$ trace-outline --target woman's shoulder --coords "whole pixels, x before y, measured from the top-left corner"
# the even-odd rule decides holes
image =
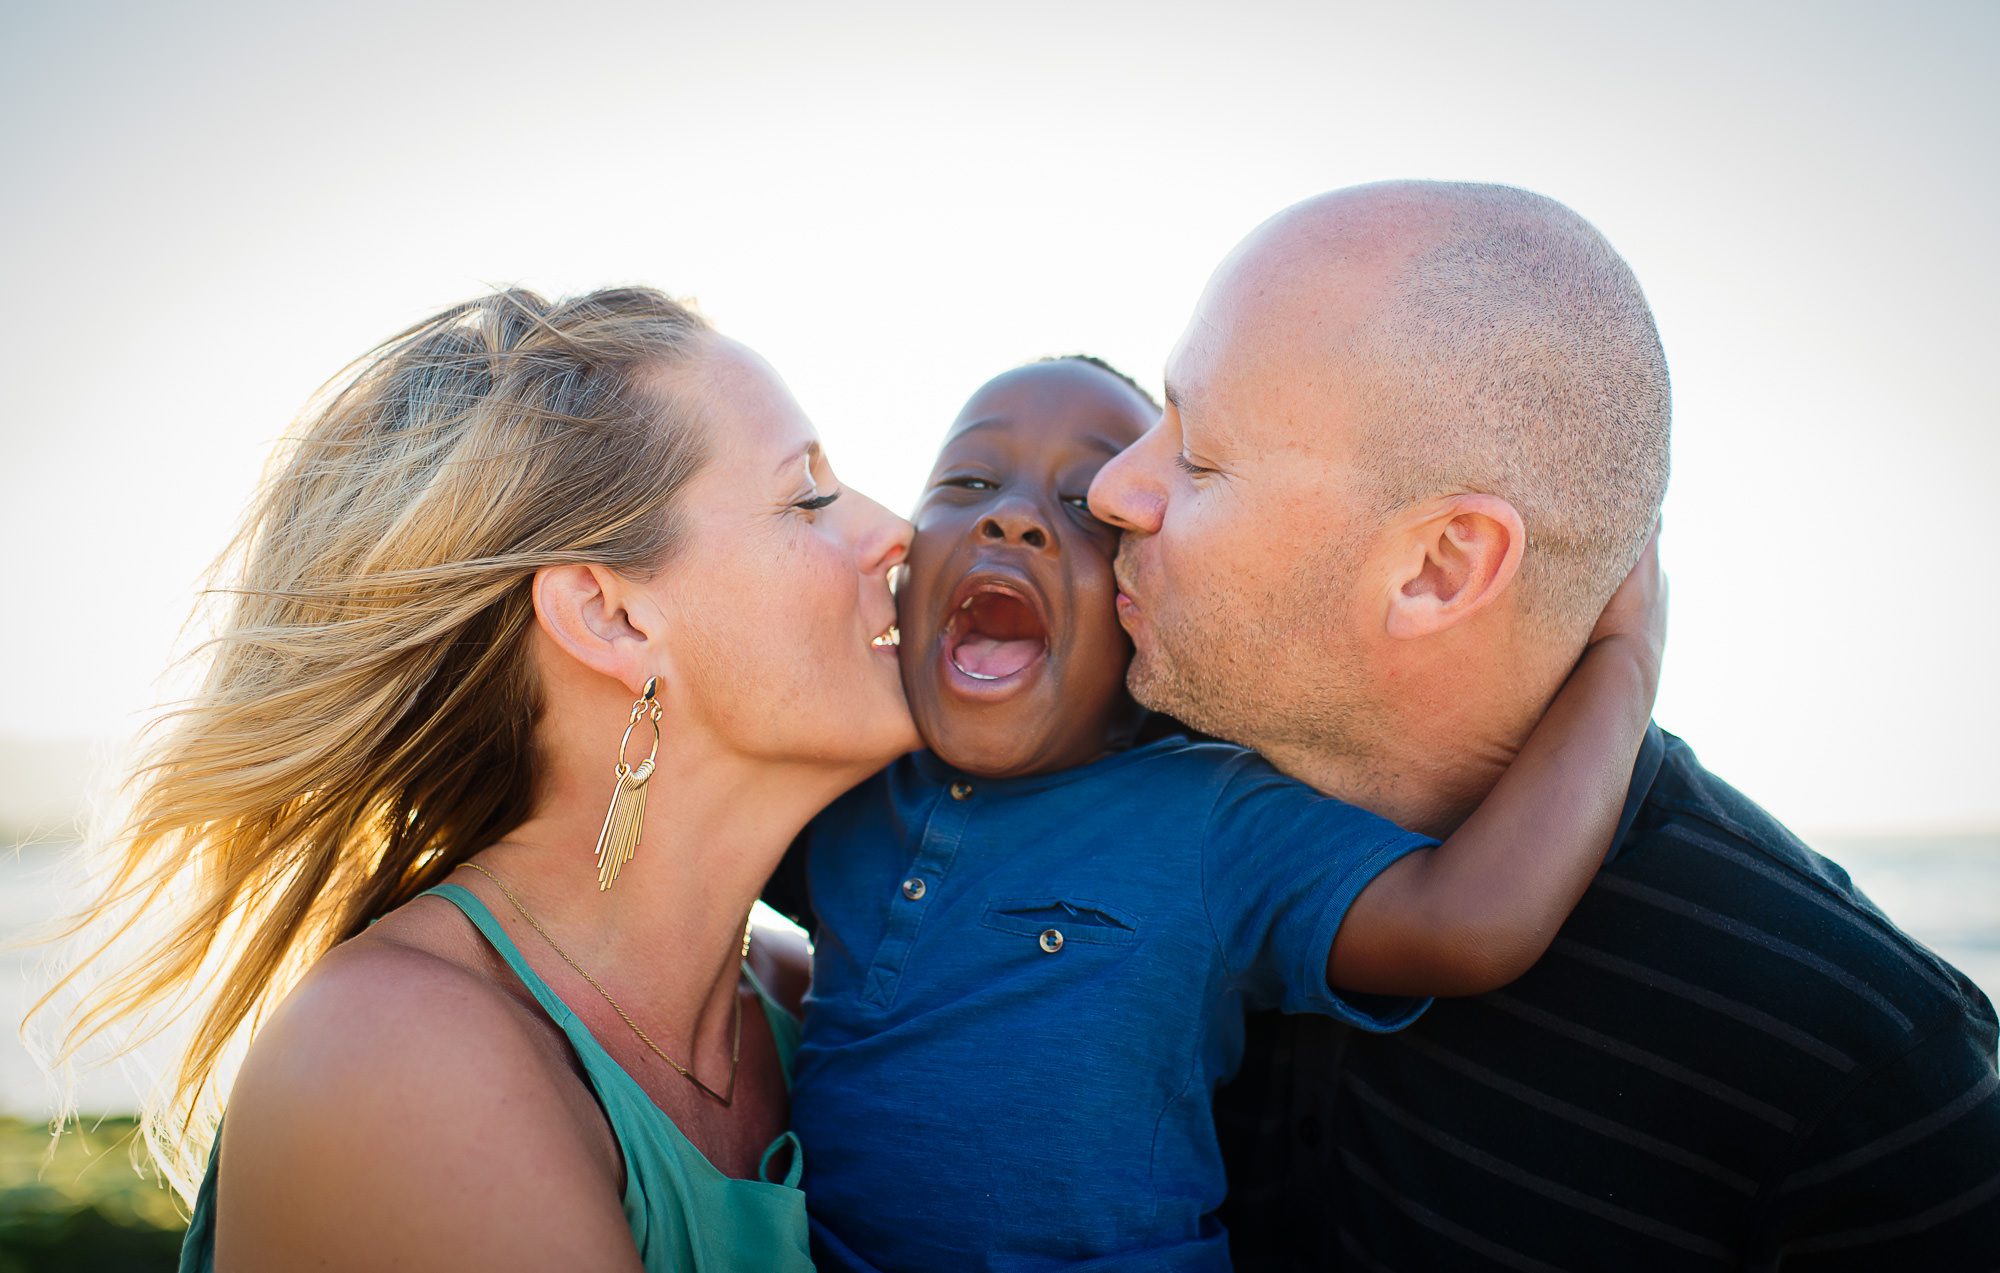
[[[237,1124],[270,1108],[292,1122],[306,1105],[327,1106],[334,1097],[353,1120],[416,1107],[438,1110],[438,1117],[475,1117],[532,1097],[537,1109],[561,1110],[567,1088],[589,1103],[555,1030],[501,980],[475,962],[477,952],[414,942],[384,926],[340,945],[319,960],[262,1027],[230,1095],[230,1120]]]
[[[242,1230],[246,1246],[338,1243],[368,1243],[369,1235],[341,1234],[341,1213],[385,1216],[391,1225],[406,1217],[456,1233],[512,1228],[511,1209],[548,1207],[553,1188],[565,1206],[606,1213],[580,1223],[623,1228],[617,1199],[622,1164],[585,1087],[523,1005],[477,967],[384,933],[370,932],[323,956],[261,1029],[231,1090],[219,1162],[225,1164],[220,1193],[222,1223]]]

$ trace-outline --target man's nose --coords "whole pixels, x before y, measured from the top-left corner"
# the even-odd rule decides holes
[[[1087,494],[1088,505],[1094,517],[1123,531],[1148,534],[1157,533],[1163,521],[1165,500],[1163,488],[1148,478],[1147,445],[1158,432],[1156,428],[1106,463],[1093,480]]]
[[[1036,550],[1047,549],[1051,544],[1052,538],[1046,519],[1035,503],[1022,496],[1015,495],[1004,498],[993,506],[977,525],[977,535],[984,540],[1015,542]]]

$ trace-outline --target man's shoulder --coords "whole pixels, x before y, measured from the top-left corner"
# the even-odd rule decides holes
[[[1857,885],[1838,863],[1811,848],[1776,817],[1702,765],[1687,742],[1668,734],[1665,757],[1628,836],[1592,891],[1614,899],[1624,924],[1644,919],[1632,941],[1652,947],[1650,957],[1662,963],[1726,966],[1725,978],[1744,995],[1783,1004],[1787,1016],[1838,1030],[1867,1051],[1898,1046],[1945,1021],[1966,1016],[1993,1021],[1993,1008],[1967,977],[1900,929]]]
[[[1985,1268],[1991,1248],[1967,1235],[1991,1223],[1994,1020],[1991,1004],[1962,975],[1894,926],[1842,870],[1667,737],[1656,769],[1642,762],[1629,831],[1541,961],[1517,982],[1487,995],[1441,1001],[1404,1032],[1385,1035],[1339,1032],[1315,1020],[1253,1018],[1243,1080],[1218,1102],[1218,1123],[1230,1159],[1235,1247],[1247,1265],[1286,1245],[1327,1254],[1345,1249],[1398,1266],[1457,1267],[1485,1244],[1557,1267],[1656,1267],[1704,1250],[1721,1262],[1759,1263],[1792,1240],[1880,1256],[1878,1237],[1921,1232],[1945,1257],[1896,1260],[1902,1244],[1866,1267],[1961,1268],[1976,1246]],[[1409,1225],[1419,1199],[1435,1223]]]

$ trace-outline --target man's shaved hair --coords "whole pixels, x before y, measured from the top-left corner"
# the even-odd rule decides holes
[[[1417,250],[1391,277],[1387,298],[1356,327],[1348,352],[1364,433],[1363,465],[1388,512],[1449,491],[1487,492],[1509,500],[1525,520],[1528,543],[1520,579],[1525,613],[1551,633],[1580,640],[1637,558],[1656,522],[1668,479],[1670,398],[1667,366],[1652,314],[1632,270],[1593,226],[1558,201],[1499,185],[1412,182],[1366,188],[1371,202],[1407,203]]]

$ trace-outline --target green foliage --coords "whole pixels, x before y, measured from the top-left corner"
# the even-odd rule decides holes
[[[52,1273],[86,1269],[96,1273],[159,1273],[176,1269],[184,1219],[172,1194],[156,1179],[135,1168],[136,1125],[133,1119],[106,1117],[67,1129],[51,1155],[47,1125],[0,1117],[0,1273]]]

